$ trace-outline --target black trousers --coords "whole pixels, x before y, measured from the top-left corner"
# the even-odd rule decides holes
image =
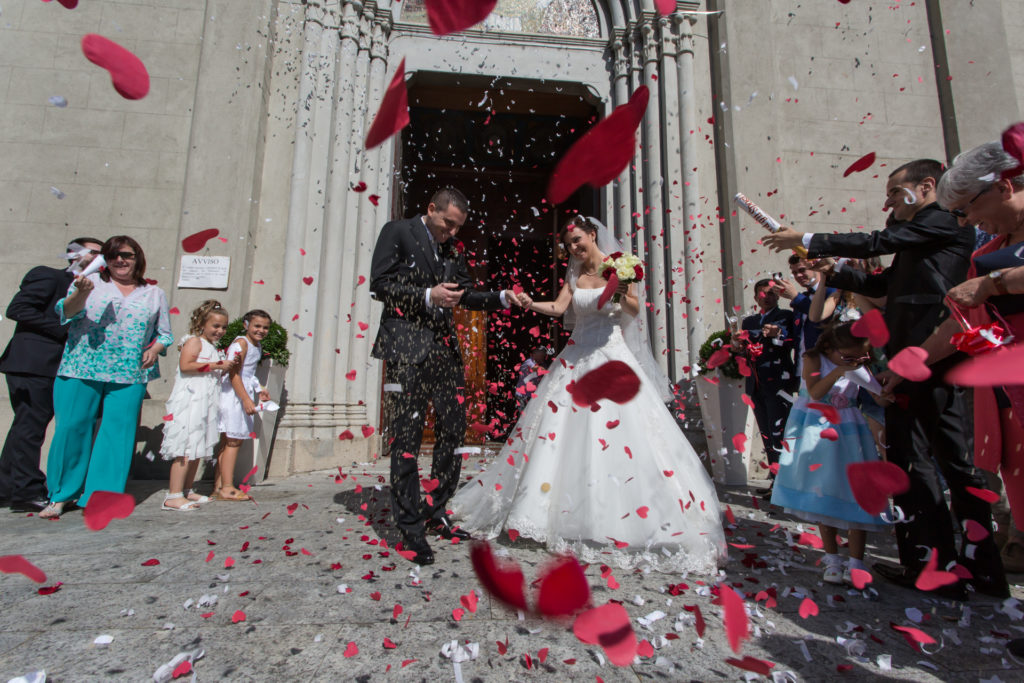
[[[781,390],[788,390],[788,385],[780,382],[765,382],[757,385],[750,397],[754,405],[754,412],[757,424],[768,459],[771,464],[778,463],[783,445],[783,437],[786,423],[792,404],[777,393]],[[774,473],[770,477],[774,479]]]
[[[16,501],[25,501],[47,497],[46,478],[40,469],[41,451],[47,427],[54,415],[53,402],[53,392],[54,378],[28,375],[7,374],[6,379],[12,408],[14,416],[0,456],[0,497]]]
[[[968,492],[967,487],[986,488],[986,477],[973,464],[973,428],[963,390],[940,382],[944,371],[936,371],[931,379],[926,382],[901,384],[896,392],[908,395],[909,401],[905,410],[895,403],[886,409],[887,458],[907,471],[910,481],[910,490],[893,498],[909,522],[895,524],[901,565],[913,572],[919,572],[924,565],[927,551],[937,549],[939,570],[955,559],[978,577],[1001,581],[1004,576],[998,548],[992,538],[991,509],[988,503]],[[968,557],[967,546],[973,544],[964,537],[960,551],[956,548],[954,515],[962,531],[967,520],[973,520],[990,533],[986,538],[976,543],[973,560]],[[946,503],[940,473],[949,489],[952,514]]]
[[[401,391],[385,392],[385,408],[389,417],[391,482],[393,513],[397,525],[404,535],[415,538],[424,535],[424,520],[443,518],[446,505],[457,489],[463,459],[453,452],[462,445],[466,426],[466,410],[457,398],[464,386],[464,369],[456,351],[439,347],[418,364],[387,362],[385,372],[385,383],[401,385]],[[438,479],[438,486],[428,493],[422,494],[417,462],[428,403],[433,403],[435,415],[435,440],[429,480]]]

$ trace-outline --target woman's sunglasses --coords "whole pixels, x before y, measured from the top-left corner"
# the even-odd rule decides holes
[[[948,212],[957,218],[967,218],[966,209],[969,207],[984,194],[996,186],[995,182],[987,186],[980,191],[961,208],[957,209],[953,209]]]
[[[121,259],[125,261],[133,261],[136,259],[136,255],[134,252],[124,251],[114,252],[113,257],[116,259]]]

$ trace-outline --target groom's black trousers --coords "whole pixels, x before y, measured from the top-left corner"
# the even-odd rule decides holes
[[[420,364],[388,362],[385,369],[385,384],[399,384],[402,391],[386,391],[384,400],[391,434],[385,436],[390,439],[391,479],[393,514],[399,528],[406,537],[421,538],[424,533],[424,520],[439,519],[445,514],[445,507],[458,486],[462,459],[453,452],[462,445],[466,426],[466,409],[457,399],[464,386],[464,369],[456,351],[439,347],[430,352]],[[427,494],[422,494],[416,456],[419,452],[428,403],[432,403],[435,411],[433,460],[429,479],[438,479],[439,485]]]

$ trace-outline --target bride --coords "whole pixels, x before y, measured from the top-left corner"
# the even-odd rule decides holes
[[[494,539],[504,528],[545,544],[554,553],[572,552],[584,562],[609,564],[628,569],[647,566],[658,571],[711,573],[725,561],[726,549],[717,494],[695,452],[684,438],[665,403],[672,398],[668,382],[651,355],[636,285],[620,285],[621,302],[596,307],[606,282],[599,271],[606,252],[617,250],[617,242],[597,220],[577,216],[562,229],[561,236],[571,256],[565,283],[555,301],[537,302],[521,294],[521,304],[536,312],[576,319],[571,339],[554,361],[496,460],[485,471],[460,489],[450,504],[462,528]],[[627,363],[641,379],[640,392],[625,405],[602,399],[597,410],[576,407],[566,385],[613,359]]]

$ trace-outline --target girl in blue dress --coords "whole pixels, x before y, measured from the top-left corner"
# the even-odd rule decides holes
[[[885,529],[884,520],[878,515],[870,515],[857,504],[847,478],[846,469],[849,464],[880,460],[874,438],[857,404],[857,396],[861,387],[869,388],[876,396],[880,388],[865,366],[871,361],[871,347],[866,339],[854,336],[851,331],[852,322],[826,327],[815,346],[804,354],[802,381],[799,396],[790,413],[786,426],[783,452],[771,502],[800,518],[818,526],[825,552],[823,581],[834,584],[850,582],[850,569],[865,569],[863,562],[867,531]],[[845,572],[838,552],[837,535],[839,529],[848,530],[850,560]]]

